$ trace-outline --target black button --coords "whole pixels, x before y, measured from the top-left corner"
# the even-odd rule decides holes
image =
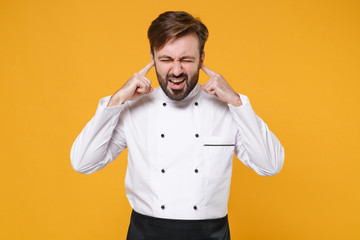
[[[161,134],[161,137],[164,138],[166,136],[163,134]]]
[[[198,169],[193,170],[196,172],[194,173],[198,173]]]
[[[198,102],[195,102],[195,106],[198,106]]]
[[[163,206],[162,204],[161,209],[164,210],[165,208],[164,204]]]
[[[199,134],[195,134],[195,137],[198,138],[199,136]]]
[[[162,171],[160,172],[165,173],[165,170],[163,169],[160,170]]]
[[[167,104],[165,103],[163,103],[164,108]]]
[[[197,206],[196,205],[192,208],[195,210],[197,210]]]

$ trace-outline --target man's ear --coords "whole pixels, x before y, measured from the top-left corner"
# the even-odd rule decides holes
[[[203,65],[205,57],[205,52],[203,52],[200,59],[200,66]]]
[[[150,52],[151,60],[154,61],[154,57],[152,52],[150,48]]]

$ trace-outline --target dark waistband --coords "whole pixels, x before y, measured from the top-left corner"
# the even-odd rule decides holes
[[[207,219],[201,219],[197,220],[189,219],[191,220],[176,219],[172,219],[158,218],[150,216],[145,215],[137,212],[134,209],[132,212],[132,217],[136,218],[137,219],[141,219],[145,221],[151,222],[153,224],[159,225],[168,224],[175,225],[175,226],[184,224],[185,225],[195,225],[205,223],[210,224],[225,223],[229,220],[227,215],[221,218]]]
[[[230,239],[228,220],[228,216],[222,217],[222,218],[198,220],[186,220],[170,219],[158,218],[141,214],[133,210],[131,217],[131,220],[128,233],[128,240],[149,239],[182,239],[187,240],[194,239],[198,240],[207,239],[212,239],[216,240],[219,239],[224,240]]]

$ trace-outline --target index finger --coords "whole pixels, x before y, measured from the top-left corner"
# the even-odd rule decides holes
[[[210,77],[212,77],[216,75],[217,73],[211,70],[205,66],[203,65],[201,65],[201,69]]]
[[[143,76],[145,76],[154,65],[154,61],[153,60],[142,69],[137,73]]]

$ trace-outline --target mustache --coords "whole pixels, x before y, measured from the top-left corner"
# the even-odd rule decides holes
[[[166,79],[169,80],[171,78],[175,79],[180,78],[185,78],[186,81],[188,79],[188,75],[186,73],[182,73],[178,75],[171,74],[167,74]]]

